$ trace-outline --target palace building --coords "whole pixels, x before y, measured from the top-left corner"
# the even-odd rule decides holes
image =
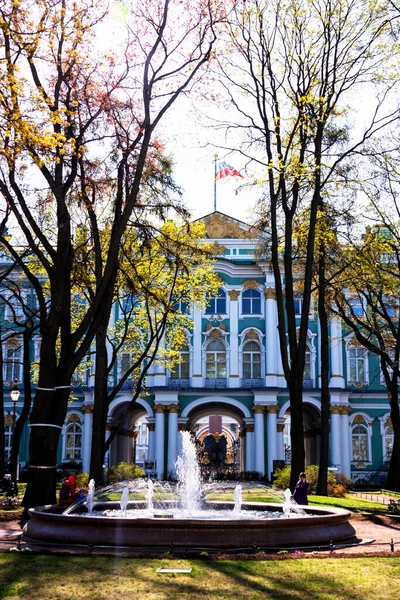
[[[274,280],[269,263],[260,251],[260,241],[247,224],[218,212],[203,217],[208,239],[221,247],[214,267],[220,278],[220,288],[205,310],[191,313],[194,325],[181,349],[182,360],[171,372],[159,365],[152,366],[146,380],[147,390],[137,401],[137,407],[123,433],[113,440],[107,457],[108,465],[134,461],[158,478],[174,477],[176,460],[180,450],[180,430],[192,431],[205,472],[221,469],[257,473],[269,480],[276,467],[290,461],[290,417],[289,398],[280,358]],[[335,316],[330,323],[330,389],[331,395],[330,466],[358,482],[380,483],[384,478],[393,442],[389,403],[377,358],[360,346]],[[60,440],[59,463],[76,461],[85,472],[89,469],[90,459],[93,401],[92,378],[89,373],[85,382],[76,382]],[[318,464],[320,440],[320,351],[318,314],[313,310],[310,315],[303,393],[306,464]],[[4,382],[22,381],[20,350],[10,341],[3,342]],[[10,450],[14,407],[17,419],[22,405],[23,391],[15,407],[11,399],[9,386],[5,385],[5,414],[6,454]],[[109,407],[109,428],[122,415],[130,400],[129,386],[124,387]],[[29,425],[22,439],[20,454],[21,467],[28,461]],[[296,301],[300,320],[301,299],[300,295]],[[120,356],[120,366],[130,357]]]

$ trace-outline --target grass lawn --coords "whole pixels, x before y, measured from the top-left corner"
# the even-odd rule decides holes
[[[354,497],[352,494],[346,494],[346,496],[342,498],[329,497],[313,495],[308,496],[310,505],[325,506],[334,506],[346,509],[355,512],[361,512],[364,510],[375,510],[386,511],[387,509],[386,505]]]
[[[77,600],[81,599],[106,600],[122,599],[155,600],[173,599],[182,600],[205,598],[221,600],[264,599],[335,600],[341,598],[357,600],[397,600],[399,596],[400,582],[399,558],[338,558],[271,560],[266,561],[166,559],[131,559],[103,557],[71,557],[16,554],[0,554],[0,598],[39,600],[50,598],[54,600]],[[159,568],[192,568],[191,574],[160,574],[155,571]]]

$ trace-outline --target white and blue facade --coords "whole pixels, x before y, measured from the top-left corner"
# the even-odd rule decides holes
[[[108,463],[131,462],[135,451],[139,464],[145,464],[159,479],[174,475],[174,465],[180,449],[180,430],[190,430],[204,437],[210,417],[220,417],[224,432],[240,445],[240,470],[259,473],[269,479],[276,461],[288,460],[290,453],[290,421],[289,398],[280,357],[274,280],[268,261],[259,257],[259,240],[251,237],[251,230],[244,223],[217,212],[203,218],[209,240],[220,247],[215,267],[220,279],[219,291],[204,311],[192,311],[193,329],[187,332],[186,342],[182,349],[182,362],[171,371],[155,363],[146,379],[147,392],[139,398],[130,425],[131,435],[117,436],[110,446]],[[330,465],[357,481],[379,482],[384,475],[393,440],[388,399],[377,359],[360,347],[338,318],[334,316],[330,323],[330,388],[331,394]],[[77,460],[85,471],[89,470],[93,405],[93,377],[88,373],[87,380],[74,388],[60,442],[59,461]],[[318,317],[312,306],[309,324],[303,394],[306,464],[318,464],[320,436],[320,345]],[[131,401],[129,385],[118,394],[109,409],[110,427]],[[5,381],[20,380],[17,363],[7,343],[3,343]],[[5,387],[6,429],[12,427],[12,404]],[[22,440],[20,462],[28,460],[28,427]],[[300,321],[301,297],[298,297],[298,309]]]

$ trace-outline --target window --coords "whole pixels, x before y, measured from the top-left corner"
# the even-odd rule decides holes
[[[243,349],[243,379],[261,379],[261,354],[259,345],[253,341],[249,341],[244,344]]]
[[[6,304],[5,311],[5,318],[11,321],[15,319],[21,319],[23,316],[23,310],[21,302],[23,302],[23,298],[20,299],[13,295],[13,296],[9,297]]]
[[[206,351],[206,379],[219,379],[226,378],[227,375],[226,370],[226,350],[225,346],[223,342],[219,340],[213,340],[208,343]]]
[[[131,357],[129,353],[123,353],[121,356],[121,363],[120,361],[121,369],[121,374],[120,372],[121,377],[130,369],[132,365],[131,361]]]
[[[360,461],[364,462],[368,461],[368,431],[366,426],[362,425],[355,425],[352,430],[352,461]]]
[[[65,455],[66,459],[73,460],[80,460],[82,456],[82,428],[80,424],[75,422],[68,425],[66,429],[66,451]]]
[[[171,370],[171,379],[189,379],[190,375],[190,353],[188,345],[184,345],[180,348],[181,362],[175,365]]]
[[[173,309],[177,311],[179,311],[183,314],[190,314],[190,308],[189,303],[181,299],[179,301],[175,302],[174,306],[173,304]]]
[[[5,438],[4,445],[4,454],[5,460],[9,460],[11,451],[12,437],[12,425],[6,425],[4,429],[4,434]]]
[[[311,351],[308,349],[305,354],[305,365],[303,379],[306,380],[311,380],[313,379],[312,375],[311,366]]]
[[[242,292],[242,314],[261,314],[261,295],[259,291],[254,289],[250,289]]]
[[[206,309],[205,314],[226,314],[226,295],[225,291],[221,288],[219,288],[217,296],[209,298],[209,305]]]
[[[5,367],[5,380],[10,382],[16,380],[21,381],[21,348],[14,346],[8,346],[6,350]]]
[[[296,315],[301,315],[302,307],[302,296],[298,294],[294,297],[294,311]]]
[[[350,299],[349,302],[349,312],[350,314],[355,316],[356,317],[362,317],[363,315],[363,307],[361,301],[357,299]]]
[[[385,450],[384,459],[385,461],[389,461],[391,457],[393,448],[394,436],[394,432],[393,427],[390,425],[386,427],[385,426],[384,435]]]
[[[348,346],[348,380],[352,382],[367,382],[367,352],[364,348],[353,346]]]

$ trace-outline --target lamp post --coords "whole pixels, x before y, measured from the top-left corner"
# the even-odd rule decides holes
[[[20,396],[20,392],[18,389],[18,381],[19,380],[15,379],[12,385],[12,389],[10,393],[11,398],[13,405],[13,419],[12,436],[14,436],[15,427],[16,423],[16,407]]]

